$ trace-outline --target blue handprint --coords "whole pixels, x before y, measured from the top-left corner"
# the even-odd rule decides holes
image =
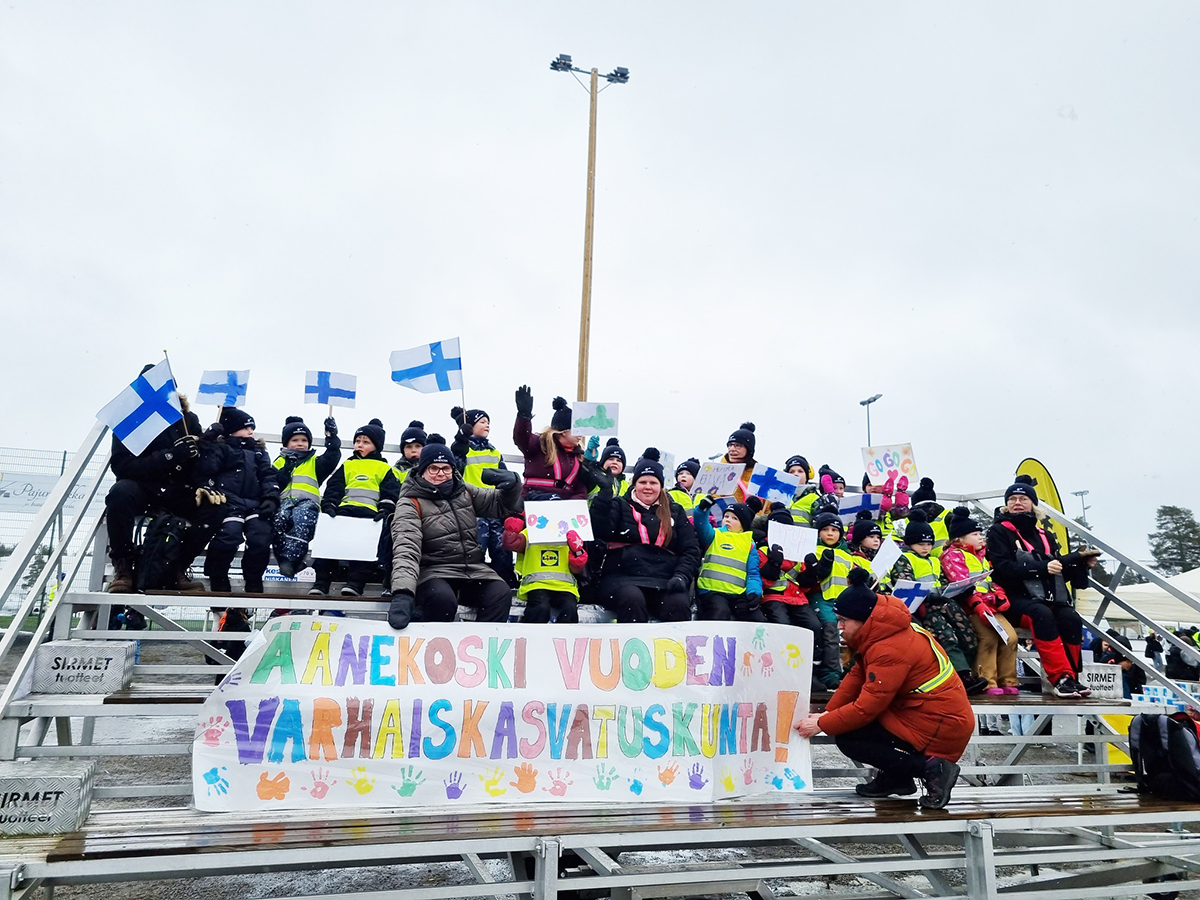
[[[636,795],[640,795],[642,793],[644,785],[640,778],[634,778],[630,780],[629,787],[630,791]]]
[[[211,796],[214,790],[220,795],[224,795],[228,792],[229,784],[228,780],[221,776],[220,772],[225,771],[227,767],[223,766],[218,770],[217,766],[204,773],[203,777],[207,784],[208,795]]]
[[[784,773],[784,777],[792,781],[793,788],[797,790],[802,790],[805,786],[806,783],[802,777],[789,768],[785,768]]]
[[[235,687],[240,683],[242,676],[240,672],[235,670],[230,670],[218,685],[218,689],[221,693],[228,687],[230,688]]]
[[[770,773],[769,782],[776,790],[782,790],[784,786],[784,779],[777,773],[773,772]]]

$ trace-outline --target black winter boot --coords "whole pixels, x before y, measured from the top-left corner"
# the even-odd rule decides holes
[[[922,778],[926,793],[919,800],[919,806],[928,809],[942,809],[948,804],[953,787],[957,780],[960,769],[958,765],[942,758],[931,757],[927,763]]]
[[[912,777],[900,775],[880,770],[874,779],[864,784],[855,785],[855,791],[859,796],[875,799],[884,798],[892,796],[909,796],[916,793],[916,783]]]

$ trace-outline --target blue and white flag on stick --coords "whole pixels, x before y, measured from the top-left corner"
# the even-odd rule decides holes
[[[750,479],[748,493],[758,497],[765,502],[779,501],[785,504],[790,504],[799,485],[799,478],[782,472],[776,469],[764,466],[755,466]]]
[[[226,407],[243,407],[246,402],[248,387],[249,370],[214,370],[203,372],[195,400],[199,404]]]
[[[882,502],[882,495],[873,493],[846,494],[839,499],[839,516],[844,523],[849,524],[854,521],[859,511],[865,510],[871,513],[873,520],[878,518]]]
[[[458,337],[409,349],[392,352],[390,359],[393,381],[400,385],[424,393],[442,392],[462,389],[461,360]]]
[[[914,615],[931,591],[931,585],[904,580],[898,580],[893,589],[893,595],[902,600],[908,608],[910,612]]]
[[[343,407],[354,408],[356,401],[356,376],[325,371],[306,371],[304,402]]]
[[[164,360],[141,375],[98,413],[97,418],[112,429],[113,433],[132,454],[139,455],[168,427],[182,418],[183,414],[168,360]]]

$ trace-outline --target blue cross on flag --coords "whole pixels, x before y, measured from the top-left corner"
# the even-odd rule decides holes
[[[931,591],[931,585],[905,580],[898,580],[893,588],[893,594],[904,602],[911,613],[915,613]]]
[[[196,398],[198,404],[226,407],[244,407],[247,398],[249,370],[212,370],[203,372]]]
[[[878,518],[882,502],[882,495],[871,493],[852,494],[848,493],[839,499],[839,515],[842,521],[848,524],[854,521],[859,511],[864,510],[869,511],[874,519]]]
[[[141,375],[98,413],[97,418],[112,429],[114,434],[132,454],[139,455],[168,427],[183,417],[176,387],[168,361],[164,360]]]
[[[760,498],[765,502],[779,501],[785,504],[790,504],[799,485],[799,478],[779,471],[773,468],[762,466],[755,466],[749,482],[749,493]]]
[[[398,384],[423,393],[431,393],[462,389],[461,357],[458,337],[405,350],[393,351],[390,357],[392,380]]]
[[[356,400],[356,376],[325,371],[306,371],[304,402],[343,407],[354,408]]]

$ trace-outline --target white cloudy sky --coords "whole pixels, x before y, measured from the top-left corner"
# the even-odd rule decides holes
[[[629,67],[632,81],[600,95],[591,399],[619,401],[630,456],[650,442],[681,455],[712,455],[743,418],[758,423],[759,458],[776,464],[795,451],[859,477],[865,428],[859,399],[882,391],[871,418],[875,443],[913,441],[921,470],[948,491],[1003,486],[1023,456],[1042,458],[1065,492],[1087,488],[1097,531],[1140,555],[1159,503],[1200,507],[1200,484],[1186,461],[1198,451],[1196,376],[1200,111],[1197,7],[1179,3],[603,3],[10,3],[0,10],[0,286],[5,397],[0,446],[75,448],[99,408],[165,347],[187,392],[206,368],[251,368],[250,411],[271,432],[300,407],[304,370],[320,367],[359,375],[360,407],[341,418],[346,427],[379,415],[394,440],[411,417],[448,430],[451,395],[422,396],[389,383],[390,350],[461,335],[468,405],[489,409],[506,451],[516,384],[532,384],[543,423],[555,392],[574,397],[588,109],[585,91],[547,65],[561,51],[585,67]]]

